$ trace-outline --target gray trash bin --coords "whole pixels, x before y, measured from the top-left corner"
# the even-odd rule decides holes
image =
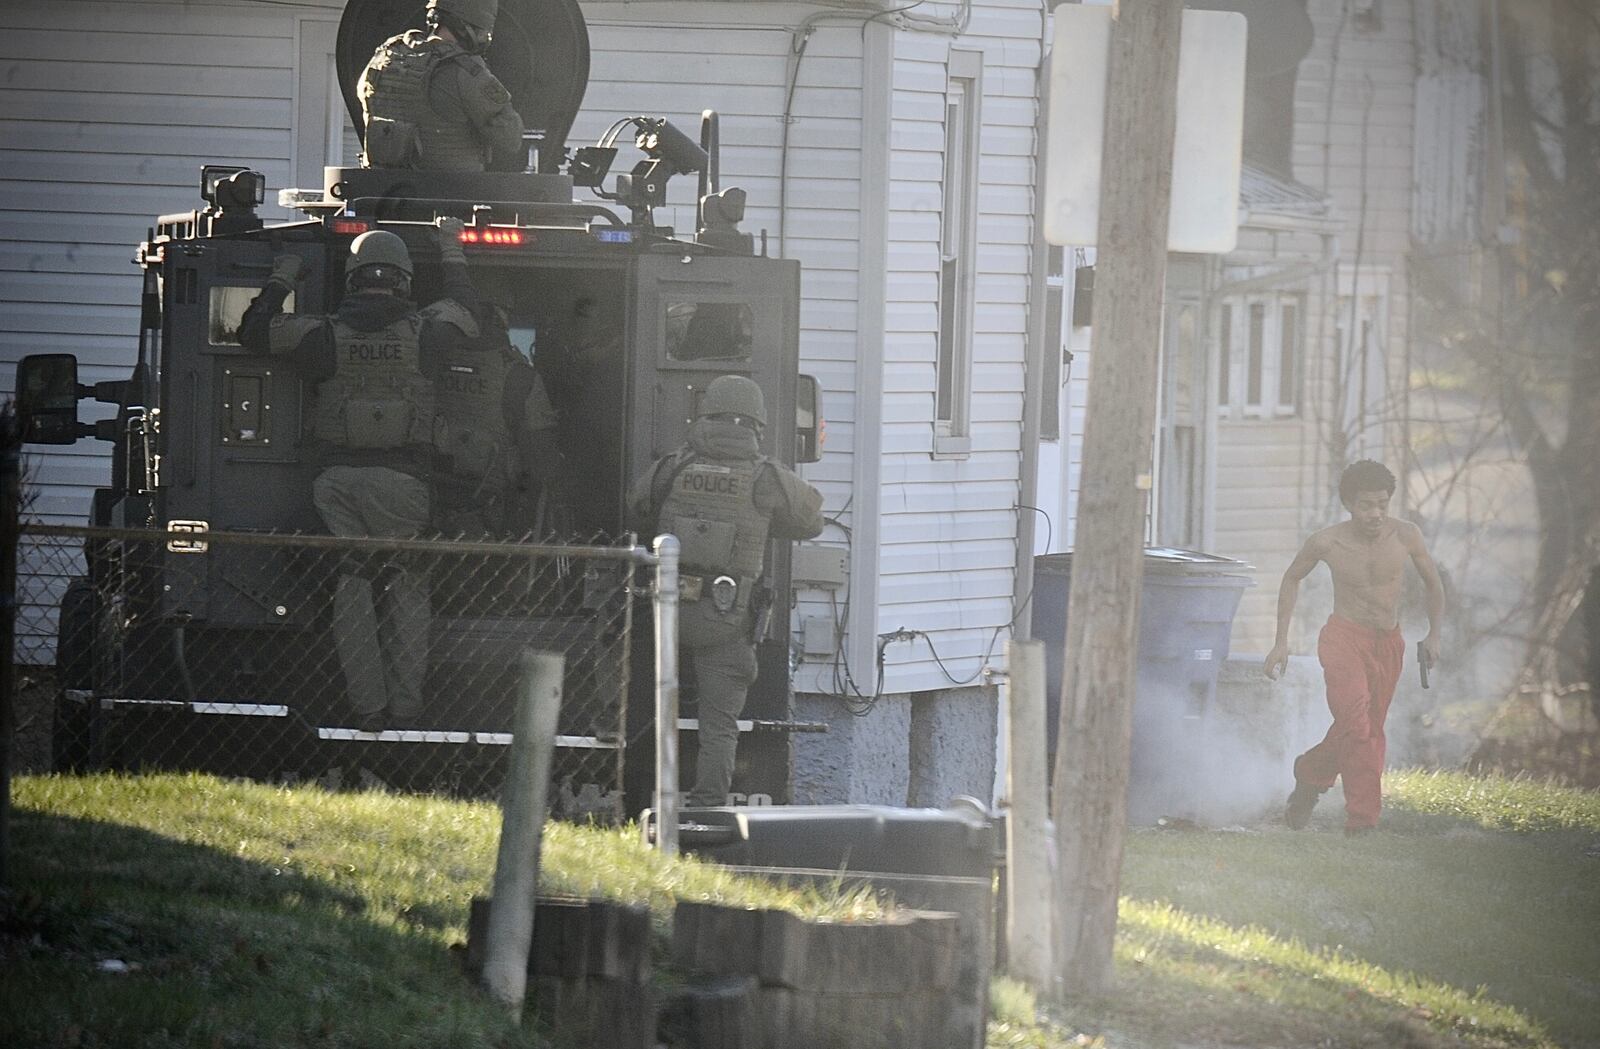
[[[1133,734],[1128,805],[1130,823],[1149,824],[1164,816],[1192,818],[1197,814],[1195,784],[1206,782],[1211,774],[1206,736],[1213,713],[1218,673],[1228,654],[1232,621],[1244,588],[1253,585],[1246,563],[1214,555],[1170,548],[1146,548],[1141,592]],[[1053,769],[1056,741],[1072,556],[1071,552],[1036,556],[1034,563],[1032,635],[1045,643],[1048,746]]]

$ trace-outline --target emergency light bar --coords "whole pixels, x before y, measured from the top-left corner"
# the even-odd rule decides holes
[[[463,230],[459,237],[460,242],[464,244],[479,244],[499,246],[510,246],[521,245],[524,241],[524,235],[520,229],[510,228],[476,228],[470,227]]]
[[[348,235],[357,235],[367,232],[373,227],[368,220],[336,217],[329,221],[328,228],[333,234]]]

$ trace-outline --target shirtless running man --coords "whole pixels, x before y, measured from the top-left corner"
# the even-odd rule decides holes
[[[1293,829],[1306,827],[1319,796],[1342,777],[1346,804],[1346,835],[1358,834],[1376,827],[1381,809],[1381,782],[1385,753],[1384,723],[1403,662],[1404,642],[1397,622],[1406,560],[1410,559],[1425,584],[1429,631],[1420,648],[1429,667],[1437,662],[1445,591],[1417,525],[1386,516],[1397,483],[1387,467],[1365,459],[1344,469],[1338,493],[1351,519],[1313,533],[1284,573],[1278,596],[1276,640],[1263,665],[1268,678],[1276,679],[1287,665],[1289,629],[1301,582],[1320,561],[1328,564],[1334,584],[1334,611],[1319,634],[1318,649],[1333,723],[1324,739],[1294,761],[1295,787],[1288,800],[1284,820]]]

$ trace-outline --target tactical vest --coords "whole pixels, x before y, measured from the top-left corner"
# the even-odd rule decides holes
[[[442,64],[468,54],[458,44],[429,37],[419,29],[389,39],[379,47],[361,79],[359,90],[365,111],[366,131],[363,165],[369,167],[453,171],[484,171],[488,160],[488,152],[465,119],[445,120],[429,105],[429,87],[435,70]]]
[[[717,460],[690,457],[675,468],[659,514],[659,525],[680,538],[682,563],[686,568],[708,574],[726,573],[742,581],[754,580],[762,571],[771,518],[759,510],[754,501],[754,482],[767,461]]]
[[[376,331],[360,331],[337,319],[330,319],[336,345],[336,373],[318,386],[316,407],[312,417],[311,436],[336,447],[357,450],[382,450],[435,445],[437,424],[435,387],[420,370],[420,317],[411,313]]]
[[[505,417],[504,394],[512,361],[499,347],[487,346],[452,355],[438,383],[438,405],[445,431],[440,450],[450,458],[451,475],[485,495],[502,492],[509,477],[514,445]]]

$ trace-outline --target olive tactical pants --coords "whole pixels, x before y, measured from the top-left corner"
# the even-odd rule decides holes
[[[718,614],[709,599],[683,603],[680,612],[680,636],[684,657],[693,666],[697,685],[698,723],[697,775],[687,802],[693,806],[720,806],[726,803],[734,772],[738,739],[737,720],[758,670],[755,649],[749,639],[748,613],[742,610]]]
[[[337,655],[345,678],[350,706],[358,716],[388,713],[397,718],[414,718],[422,713],[422,685],[426,677],[430,616],[427,594],[417,574],[395,558],[373,570],[341,573],[335,589],[332,628]],[[413,538],[429,524],[429,491],[424,481],[387,467],[332,466],[320,473],[313,484],[313,505],[335,537]]]

